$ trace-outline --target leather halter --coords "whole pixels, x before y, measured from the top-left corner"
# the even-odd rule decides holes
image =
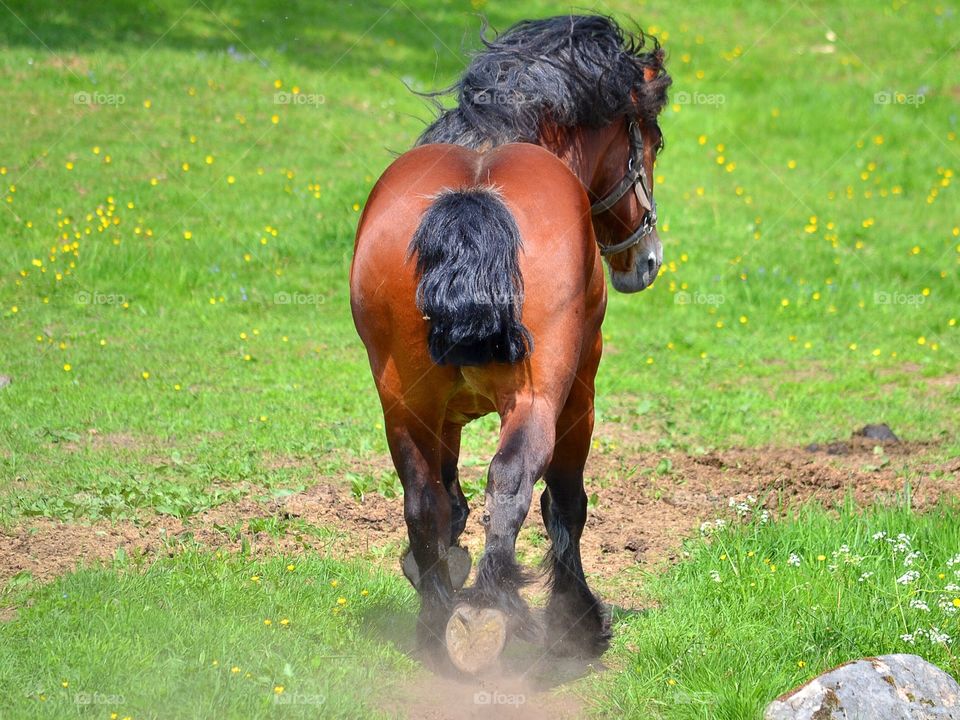
[[[600,245],[600,255],[605,256],[617,254],[635,246],[654,230],[657,222],[656,203],[650,190],[643,163],[643,139],[639,125],[635,120],[629,120],[628,133],[630,141],[630,155],[626,174],[610,192],[591,206],[591,214],[595,216],[612,209],[632,188],[644,212],[639,226],[629,237],[618,243],[606,246]]]

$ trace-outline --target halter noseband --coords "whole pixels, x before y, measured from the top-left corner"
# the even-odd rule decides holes
[[[600,255],[605,256],[617,254],[635,246],[654,230],[657,222],[656,203],[650,190],[643,164],[643,139],[639,125],[635,120],[630,120],[628,127],[630,143],[630,155],[626,174],[610,192],[591,206],[591,214],[595,216],[607,211],[617,204],[632,188],[645,212],[638,228],[626,239],[613,245],[600,246]]]

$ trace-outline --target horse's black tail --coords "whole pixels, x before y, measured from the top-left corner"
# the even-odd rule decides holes
[[[532,337],[521,321],[523,282],[519,267],[518,256],[522,243],[516,220],[493,189],[477,188],[443,192],[427,209],[411,241],[410,252],[416,252],[418,277],[417,306],[429,322],[429,352],[435,363],[460,366],[481,365],[491,362],[514,363],[521,361],[532,351]]]

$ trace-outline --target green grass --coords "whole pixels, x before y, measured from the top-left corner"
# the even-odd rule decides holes
[[[405,583],[364,566],[303,557],[255,562],[245,557],[183,549],[174,556],[143,564],[119,558],[112,567],[78,572],[34,591],[14,622],[0,624],[0,690],[4,698],[4,717],[19,718],[131,716],[137,718],[239,718],[386,717],[385,707],[376,704],[413,673],[414,663],[405,655],[413,636],[413,593]],[[387,643],[376,629],[391,626],[398,643]],[[361,691],[375,686],[376,694]]]
[[[0,686],[9,718],[102,717],[113,711],[136,718],[275,717],[367,717],[385,713],[390,697],[408,696],[422,672],[407,655],[413,644],[415,597],[403,578],[371,569],[369,563],[343,563],[316,556],[261,560],[171,545],[171,556],[155,559],[118,557],[110,567],[82,570],[37,588],[25,577],[7,589],[5,601],[20,605],[16,619],[0,624]],[[860,511],[849,505],[830,512],[808,508],[782,521],[763,522],[754,508],[742,517],[731,510],[722,529],[711,528],[685,545],[685,560],[665,573],[643,575],[646,608],[615,610],[615,644],[604,660],[614,669],[567,685],[565,691],[584,698],[586,711],[604,717],[734,720],[757,717],[769,700],[827,669],[852,658],[894,652],[917,653],[957,676],[960,664],[950,645],[929,636],[931,627],[956,639],[960,631],[960,530],[954,520],[957,508],[945,506],[919,516],[904,505]]]
[[[248,492],[271,497],[321,481],[342,482],[357,494],[398,492],[395,477],[357,470],[355,461],[386,454],[382,421],[364,353],[350,320],[346,279],[358,211],[395,150],[407,149],[432,111],[410,91],[446,86],[463,67],[463,50],[477,47],[478,9],[500,29],[521,18],[567,11],[562,4],[537,1],[303,3],[279,10],[266,0],[101,2],[73,11],[52,0],[8,1],[0,7],[0,93],[6,112],[0,135],[0,372],[14,381],[0,390],[0,525],[29,524],[36,515],[71,521],[186,517]],[[960,228],[957,206],[957,3],[700,3],[608,1],[596,9],[636,20],[665,44],[674,98],[661,119],[668,146],[655,171],[667,270],[653,288],[636,297],[610,295],[597,415],[661,448],[795,445],[844,437],[861,424],[883,421],[907,439],[933,442],[931,462],[960,454],[960,390],[957,385]],[[125,695],[132,717],[176,717],[315,716],[315,706],[270,706],[274,684],[329,699],[323,710],[352,716],[379,711],[362,687],[404,684],[414,671],[399,645],[362,635],[363,607],[380,607],[412,626],[413,597],[401,579],[317,557],[296,558],[297,573],[285,575],[286,559],[257,561],[189,550],[144,566],[121,558],[113,568],[79,571],[42,588],[19,576],[0,596],[19,615],[0,625],[0,683],[12,717],[108,717],[104,707],[73,704],[73,690]],[[660,609],[620,617],[610,662],[623,669],[572,689],[602,699],[595,710],[612,716],[749,717],[776,692],[851,654],[906,649],[898,637],[917,619],[872,531],[907,532],[923,544],[923,592],[933,596],[934,573],[959,546],[946,512],[921,517],[893,511],[831,519],[812,512],[786,524],[742,528],[690,546],[691,557],[666,575],[636,577]],[[810,559],[846,543],[876,575],[857,584],[852,565],[831,573]],[[482,467],[489,459],[497,422],[486,418],[466,433],[463,460]],[[328,579],[342,576],[352,592],[365,585],[371,594],[333,617]],[[330,667],[313,663],[343,643],[353,658]],[[281,524],[257,521],[227,531],[282,533]],[[956,662],[942,647],[918,648],[957,673]],[[309,104],[277,103],[275,94],[296,88]],[[718,561],[721,536],[741,575]],[[286,612],[290,631],[260,626]],[[742,554],[751,550],[778,565],[777,573]],[[785,563],[791,551],[803,558],[799,569]],[[253,677],[231,677],[232,662]],[[276,579],[255,588],[250,575]]]
[[[654,599],[653,607],[637,616],[622,616],[616,636],[616,655],[624,662],[623,671],[605,686],[598,706],[611,717],[731,720],[759,717],[766,704],[782,693],[832,667],[852,659],[894,652],[916,653],[957,676],[960,666],[952,645],[935,635],[945,633],[954,643],[960,629],[960,530],[955,521],[956,508],[947,506],[919,517],[904,507],[871,510],[862,514],[850,506],[831,514],[809,509],[784,522],[764,523],[752,512],[742,519],[731,513],[723,530],[707,529],[704,536],[687,544],[688,558],[664,574],[648,576],[644,586]]]

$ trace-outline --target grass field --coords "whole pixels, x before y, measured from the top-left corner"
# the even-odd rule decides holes
[[[500,29],[521,18],[565,12],[568,7],[547,2],[334,2],[294,4],[111,0],[73,11],[51,0],[0,3],[0,91],[8,117],[0,126],[0,372],[13,381],[0,389],[0,527],[23,527],[36,519],[142,521],[159,515],[185,518],[252,492],[280,496],[323,480],[347,483],[346,468],[386,453],[375,392],[349,313],[346,281],[356,220],[369,190],[393,155],[409,147],[432,110],[409,90],[434,90],[452,81],[477,43],[478,11]],[[960,11],[956,3],[786,2],[684,4],[611,0],[591,7],[637,23],[664,44],[675,87],[661,123],[668,144],[655,173],[667,270],[652,289],[634,297],[610,295],[598,415],[651,446],[699,453],[713,448],[791,446],[840,438],[867,422],[886,422],[906,440],[928,442],[931,462],[959,455],[960,221],[956,190]],[[361,631],[369,618],[393,614],[411,624],[415,598],[397,575],[324,557],[215,556],[207,547],[180,548],[156,562],[127,557],[41,585],[21,574],[1,593],[0,604],[21,609],[0,627],[0,686],[12,717],[192,717],[316,717],[316,702],[282,703],[283,691],[326,700],[324,716],[391,713],[362,688],[401,686],[419,671],[398,645]],[[664,575],[644,575],[638,593],[660,601],[653,613],[619,616],[610,672],[572,686],[592,713],[641,717],[750,717],[773,696],[848,655],[902,648],[918,617],[873,531],[923,537],[924,585],[939,630],[957,636],[957,616],[935,606],[959,538],[947,506],[928,515],[882,510],[831,524],[814,510],[773,526],[738,529],[725,553],[743,570],[726,573],[715,541],[693,540],[692,555]],[[861,584],[845,564],[832,574],[821,566],[845,542],[877,575]],[[486,418],[464,439],[467,462],[486,462],[495,423]],[[124,707],[76,703],[74,691],[125,697]],[[924,645],[925,654],[960,672],[947,643]],[[850,604],[827,602],[839,572]],[[744,552],[777,564],[776,582]]]

